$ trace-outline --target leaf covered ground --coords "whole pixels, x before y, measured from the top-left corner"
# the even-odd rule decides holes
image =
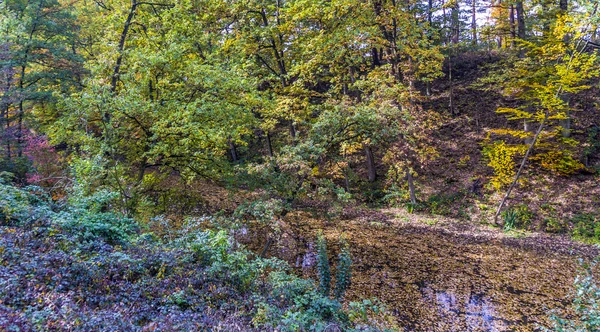
[[[408,330],[427,331],[531,331],[543,327],[550,327],[549,312],[569,313],[574,278],[580,266],[576,258],[591,259],[598,254],[598,248],[573,242],[566,238],[539,233],[504,233],[500,230],[444,218],[410,214],[397,209],[380,212],[370,210],[346,220],[316,218],[309,213],[296,212],[287,216],[283,225],[278,245],[271,246],[271,254],[285,259],[296,266],[300,274],[311,275],[314,270],[306,265],[314,249],[313,240],[321,229],[331,244],[333,257],[340,249],[335,245],[341,236],[348,240],[353,258],[353,281],[347,296],[348,300],[375,296],[388,305],[399,325]],[[264,232],[247,237],[258,247],[264,243]]]

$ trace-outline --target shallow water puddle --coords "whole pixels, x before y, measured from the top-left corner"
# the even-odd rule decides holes
[[[458,296],[454,293],[445,291],[436,291],[431,288],[428,287],[421,289],[423,302],[430,305],[431,310],[436,316],[437,322],[444,322],[438,325],[439,328],[447,328],[449,327],[471,331],[489,331],[491,332],[506,328],[504,323],[495,319],[497,315],[494,310],[494,306],[489,299],[478,295],[462,296]]]
[[[327,221],[312,218],[308,215],[296,214],[287,218],[282,234],[270,249],[269,254],[285,259],[302,274],[309,276],[314,274],[315,253],[313,242],[319,229],[326,235],[333,267],[338,253],[337,241],[343,232],[350,243],[353,261],[352,284],[347,294],[347,300],[376,297],[385,303],[405,331],[535,331],[541,326],[548,326],[549,311],[566,308],[570,302],[568,296],[578,268],[576,258],[581,255],[590,257],[598,252],[554,239],[515,239],[474,232],[455,232],[419,224],[370,223],[359,220]],[[248,246],[260,251],[265,242],[265,232],[256,232]]]

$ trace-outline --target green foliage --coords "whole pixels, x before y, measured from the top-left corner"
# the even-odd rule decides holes
[[[491,75],[483,81],[507,96],[518,99],[522,102],[520,107],[500,107],[496,112],[507,115],[508,119],[523,122],[534,128],[527,130],[519,130],[511,128],[502,128],[489,131],[505,138],[501,143],[495,143],[492,149],[488,149],[484,152],[490,159],[490,166],[496,171],[491,183],[496,191],[509,182],[509,178],[514,175],[514,161],[512,160],[520,145],[512,143],[516,140],[535,141],[535,148],[530,159],[543,168],[561,175],[570,175],[582,168],[583,164],[575,158],[573,148],[578,142],[568,137],[569,128],[564,126],[563,121],[567,121],[573,108],[569,105],[567,95],[580,92],[590,88],[589,81],[600,74],[597,64],[598,56],[596,52],[586,52],[584,42],[591,17],[585,12],[572,11],[567,15],[560,13],[550,22],[544,23],[542,37],[520,40],[521,55],[510,59],[502,70]],[[498,90],[497,81],[507,82]],[[541,129],[539,136],[534,136],[537,128]]]
[[[512,209],[511,209],[504,211],[502,214],[504,221],[504,225],[503,227],[505,231],[509,231],[515,228],[518,219],[517,212]]]
[[[503,211],[501,215],[504,221],[503,226],[505,231],[509,231],[516,228],[523,229],[528,227],[533,219],[534,215],[526,204],[520,204],[504,211]]]
[[[7,172],[12,174],[13,180],[18,183],[25,184],[27,175],[32,169],[32,163],[30,159],[26,157],[14,157],[10,159],[5,158],[0,159],[0,172]]]
[[[545,225],[545,231],[552,233],[562,233],[566,231],[567,226],[561,219],[552,216],[545,218],[543,221],[543,225]]]
[[[568,221],[573,224],[573,229],[572,233],[574,237],[584,240],[593,240],[599,242],[600,240],[600,221],[597,215],[588,213],[582,213],[574,216]]]
[[[255,220],[264,224],[272,224],[276,219],[280,218],[285,209],[285,205],[281,200],[275,199],[269,199],[265,200],[257,200],[243,203],[239,205],[234,213],[235,217],[246,220]]]
[[[349,287],[351,282],[351,268],[352,260],[350,254],[349,245],[346,240],[342,239],[340,242],[341,251],[338,257],[338,263],[336,267],[336,278],[334,296],[338,301],[344,298],[345,293]]]
[[[382,330],[386,323],[378,318],[382,313],[364,305],[350,304],[350,310],[345,310],[339,301],[325,296],[312,280],[297,277],[285,262],[275,259],[261,259],[240,247],[226,230],[205,230],[205,226],[213,217],[189,218],[179,232],[161,242],[151,234],[139,235],[128,228],[118,227],[117,216],[102,211],[115,195],[105,191],[84,197],[70,197],[67,203],[49,208],[51,204],[39,188],[20,189],[0,182],[0,207],[5,219],[9,218],[11,225],[0,227],[0,264],[14,273],[4,278],[0,299],[5,306],[0,324],[0,330],[47,330],[49,326],[67,326],[79,330],[139,330],[151,323],[167,330],[187,330],[220,328],[231,319],[238,328],[247,329],[292,331],[303,330],[322,330],[329,326],[336,326],[346,331],[371,325],[376,330]],[[231,308],[241,308],[245,311],[232,313]],[[357,308],[367,315],[357,317]]]
[[[551,330],[543,328],[546,331],[569,332],[596,331],[600,330],[600,285],[594,271],[595,268],[598,263],[597,259],[590,264],[586,265],[581,262],[583,269],[582,273],[576,277],[574,284],[575,290],[573,297],[572,308],[574,312],[574,316],[568,315],[559,315],[555,313],[550,316],[553,326]]]
[[[330,293],[331,281],[331,274],[329,260],[327,250],[327,241],[322,233],[318,235],[316,243],[317,249],[317,270],[319,285],[318,289],[324,296],[328,297]]]
[[[600,151],[600,127],[596,126],[589,129],[587,133],[587,139],[584,143],[584,158],[588,159],[590,157]]]

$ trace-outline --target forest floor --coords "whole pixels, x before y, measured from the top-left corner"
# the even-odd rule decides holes
[[[280,224],[280,232],[274,245],[270,246],[269,254],[286,260],[306,276],[314,276],[314,242],[317,232],[322,230],[328,241],[332,266],[339,251],[338,240],[343,235],[349,242],[353,259],[351,284],[346,300],[375,297],[385,303],[406,330],[429,331],[530,331],[549,325],[548,316],[554,310],[563,310],[569,306],[573,282],[580,266],[577,258],[588,260],[598,255],[599,251],[597,247],[574,242],[563,236],[517,231],[505,232],[497,228],[447,218],[406,213],[403,209],[369,210],[350,219],[326,220],[308,212],[297,211],[289,214]],[[240,239],[255,251],[260,251],[266,242],[266,231],[248,231]]]

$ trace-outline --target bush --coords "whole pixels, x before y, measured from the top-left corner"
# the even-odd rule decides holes
[[[317,236],[317,268],[319,283],[319,290],[323,296],[329,296],[330,292],[331,274],[330,270],[330,266],[327,253],[327,245],[326,240],[322,233]]]
[[[205,230],[201,228],[206,218],[188,219],[180,232],[163,244],[150,234],[138,235],[130,221],[108,211],[106,205],[112,195],[106,192],[90,197],[71,197],[69,204],[56,206],[34,192],[0,184],[0,208],[12,224],[0,228],[0,331],[42,331],[61,330],[84,331],[123,331],[152,330],[175,331],[208,330],[265,330],[276,329],[281,331],[320,330],[332,325],[347,330],[364,324],[363,319],[343,308],[340,302],[323,295],[313,280],[306,280],[295,276],[285,262],[274,259],[260,259],[240,247],[226,230]],[[369,321],[378,322],[375,311],[369,311]]]
[[[576,277],[574,285],[575,289],[573,297],[572,308],[575,314],[574,316],[563,316],[555,313],[550,317],[553,327],[551,330],[545,329],[547,331],[568,332],[591,331],[600,331],[600,284],[596,276],[595,277],[593,271],[598,262],[598,258],[592,264],[585,266],[582,261],[583,273]]]
[[[584,239],[582,240],[588,239],[600,241],[600,223],[597,217],[593,214],[587,214],[578,214],[571,218],[570,221],[573,225],[573,235],[577,238]]]
[[[339,300],[343,299],[346,291],[349,287],[351,282],[351,268],[352,260],[350,255],[348,243],[344,239],[341,242],[341,251],[338,257],[338,263],[337,268],[336,279],[335,298]]]

